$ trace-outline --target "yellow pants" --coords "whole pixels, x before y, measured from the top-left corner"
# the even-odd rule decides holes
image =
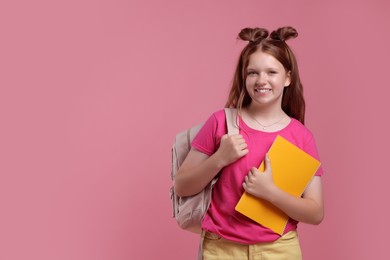
[[[267,259],[274,260],[301,260],[302,258],[298,237],[296,231],[290,231],[274,242],[262,243],[248,245],[236,243],[222,238],[215,234],[208,232],[202,232],[202,260],[213,260],[217,259],[224,260],[269,260]]]

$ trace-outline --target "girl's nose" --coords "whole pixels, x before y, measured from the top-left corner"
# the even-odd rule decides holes
[[[260,73],[258,79],[257,77],[256,85],[260,85],[261,86],[265,84],[266,84],[267,80],[266,77],[267,77],[265,73]]]

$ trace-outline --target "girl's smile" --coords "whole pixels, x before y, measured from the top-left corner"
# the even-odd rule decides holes
[[[267,93],[271,91],[271,89],[267,88],[261,88],[255,87],[255,92],[260,93]]]

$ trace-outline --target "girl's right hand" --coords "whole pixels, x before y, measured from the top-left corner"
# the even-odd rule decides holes
[[[234,162],[242,157],[248,153],[247,145],[242,135],[238,134],[229,136],[228,134],[225,134],[221,139],[220,145],[216,153],[219,159],[223,166],[224,167]]]

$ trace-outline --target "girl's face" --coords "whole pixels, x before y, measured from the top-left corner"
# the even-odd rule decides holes
[[[249,63],[247,68],[246,89],[252,100],[251,105],[259,105],[263,106],[269,104],[274,104],[281,107],[283,92],[284,87],[290,85],[290,73],[286,72],[282,64],[275,58],[271,55],[261,51],[258,51],[250,55]]]

